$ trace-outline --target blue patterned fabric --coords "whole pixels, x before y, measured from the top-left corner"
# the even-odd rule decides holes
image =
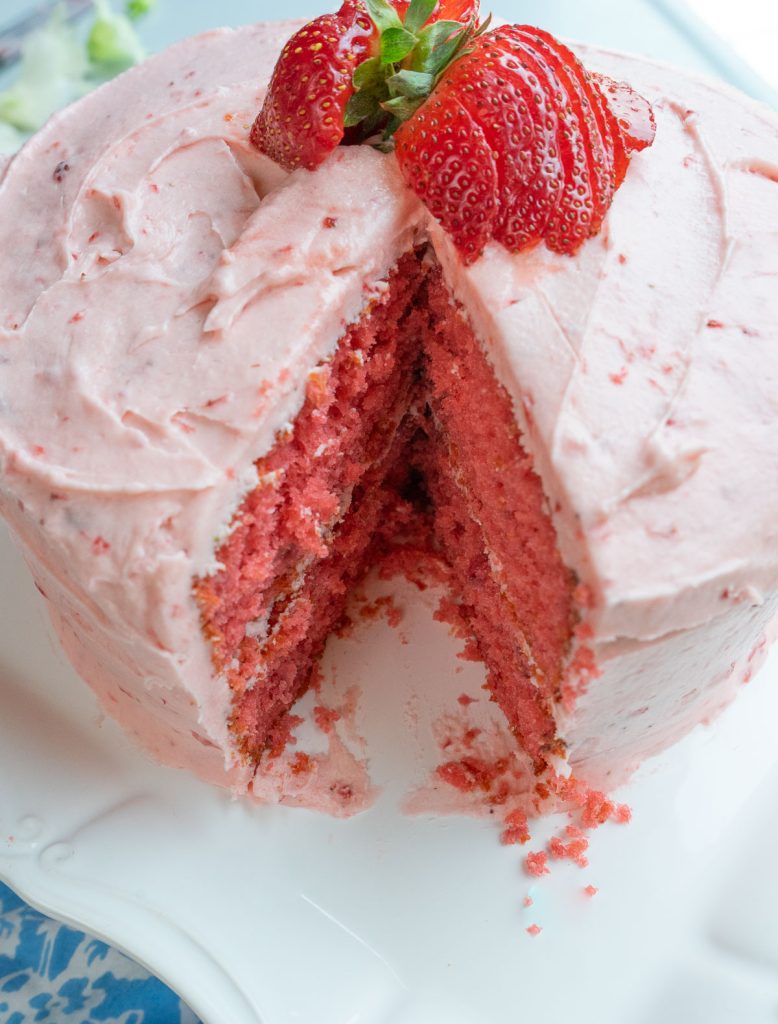
[[[0,882],[0,1024],[137,1024],[198,1024],[197,1019],[172,991],[133,961],[102,942],[45,917],[28,906]]]

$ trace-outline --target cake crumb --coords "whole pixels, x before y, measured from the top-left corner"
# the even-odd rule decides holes
[[[366,621],[374,621],[383,615],[388,625],[392,628],[397,628],[403,619],[403,610],[397,606],[391,594],[377,598],[372,602],[366,602],[359,610],[359,617]]]
[[[590,842],[581,831],[573,826],[568,826],[568,835],[570,831],[576,833],[567,844],[559,837],[553,837],[549,842],[548,847],[551,857],[555,859],[568,859],[582,868],[588,866],[588,861],[585,854]]]
[[[530,840],[530,833],[528,827],[527,815],[519,810],[513,811],[506,815],[504,822],[505,827],[500,836],[500,842],[504,845],[524,844]]]
[[[471,749],[475,741],[482,731],[479,727],[472,727],[467,729],[463,736],[462,741],[465,747]]]
[[[290,770],[295,775],[305,774],[311,771],[313,767],[313,761],[309,755],[301,751],[296,753],[294,758],[290,763]]]
[[[456,761],[451,761],[439,766],[436,770],[439,777],[448,784],[461,791],[469,792],[479,788],[485,792],[490,789],[495,776],[494,772],[491,766],[477,757],[466,757]]]
[[[596,598],[593,588],[587,584],[579,583],[576,587],[574,593],[574,600],[581,608],[588,609],[593,609],[596,605]]]
[[[334,631],[334,634],[341,639],[346,639],[353,635],[355,625],[353,619],[346,613],[344,613]]]
[[[525,859],[525,867],[528,874],[534,877],[542,877],[543,875],[550,874],[550,870],[547,863],[547,855],[545,851],[529,852]]]
[[[593,790],[588,793],[581,817],[583,826],[587,828],[596,828],[610,819],[615,810],[615,806],[602,791]]]
[[[340,720],[340,712],[334,709],[319,705],[313,708],[313,715],[316,726],[325,734],[329,734],[332,730],[336,722]]]
[[[563,687],[562,702],[565,709],[570,712],[574,709],[577,701],[587,693],[590,683],[601,675],[602,671],[596,660],[595,652],[585,644],[580,644],[576,650],[569,667],[568,677]]]
[[[530,908],[534,902],[532,898],[528,895],[523,898],[522,905],[525,908]]]
[[[534,923],[525,929],[530,936],[534,937],[538,936],[542,932],[542,928]]]
[[[287,713],[279,720],[268,734],[268,756],[272,759],[279,758],[288,745],[295,745],[297,740],[293,733],[294,729],[304,721],[301,717]]]
[[[599,890],[594,886],[590,884],[584,887],[583,891],[585,895],[589,898],[593,898],[597,894]]]
[[[311,672],[309,684],[310,689],[317,693],[321,693],[321,688],[324,681],[321,665],[318,662],[313,668]]]
[[[470,629],[458,602],[445,595],[440,597],[437,607],[433,615],[434,619],[449,626],[453,636],[466,642],[471,639]]]
[[[476,641],[472,639],[467,639],[462,650],[456,655],[458,659],[469,662],[480,663],[483,659]]]
[[[401,622],[404,614],[403,609],[399,608],[393,601],[387,608],[386,617],[387,624],[392,628],[397,628]]]
[[[620,804],[615,809],[613,815],[613,820],[618,824],[627,824],[631,822],[632,818],[632,810],[627,804]]]

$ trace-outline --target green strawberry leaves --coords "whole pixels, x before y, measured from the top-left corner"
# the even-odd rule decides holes
[[[376,95],[369,91],[360,91],[351,96],[344,111],[344,127],[349,128],[353,127],[376,116],[381,111],[380,102]]]
[[[411,70],[401,70],[388,79],[387,83],[391,95],[399,97],[407,97],[412,99],[429,96],[434,85],[434,75]]]
[[[417,37],[406,29],[401,27],[387,29],[381,35],[380,43],[381,63],[386,64],[393,64],[401,62],[414,48],[417,44]]]
[[[402,96],[386,101],[381,104],[381,108],[391,114],[400,123],[392,128],[393,132],[402,122],[410,119],[425,101],[426,97],[422,97],[414,99]]]
[[[472,35],[457,22],[449,21],[440,21],[430,25],[421,32],[418,43],[414,50],[411,66],[413,70],[438,75],[447,67]]]
[[[465,50],[466,46],[481,33],[474,19],[466,25],[450,20],[427,23],[437,4],[437,0],[411,0],[403,23],[395,8],[386,0],[364,0],[368,13],[380,32],[379,55],[366,60],[357,67],[353,76],[354,93],[346,106],[344,124],[346,128],[356,129],[359,142],[380,133],[379,145],[383,148],[399,126],[412,117],[433,91],[440,76]]]
[[[386,81],[386,71],[379,57],[372,57],[359,64],[354,72],[352,80],[354,87],[357,91],[368,90],[381,85]]]
[[[402,23],[397,12],[387,0],[364,0],[365,5],[372,20],[381,33],[391,29],[402,29]]]

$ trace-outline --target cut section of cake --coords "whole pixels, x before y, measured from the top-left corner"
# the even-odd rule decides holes
[[[67,654],[108,711],[156,758],[241,791],[285,738],[285,717],[303,691],[351,590],[391,539],[421,515],[452,572],[454,594],[487,671],[487,687],[538,770],[561,754],[587,782],[610,785],[726,704],[756,662],[778,602],[778,292],[778,122],[773,114],[733,92],[654,63],[579,47],[587,68],[637,88],[655,108],[657,140],[635,159],[598,232],[572,256],[541,245],[515,254],[490,237],[478,258],[466,257],[409,185],[395,157],[365,145],[337,147],[316,170],[285,171],[253,148],[248,136],[283,44],[301,24],[282,22],[196,36],[151,59],[54,118],[11,162],[0,184],[0,236],[6,261],[0,287],[0,506],[23,550]]]
[[[243,501],[216,556],[221,568],[213,575],[195,582],[195,592],[217,671],[224,672],[235,695],[233,728],[243,750],[256,760],[273,741],[273,730],[295,699],[307,689],[312,670],[328,636],[341,619],[349,592],[369,568],[375,534],[396,509],[399,495],[389,482],[404,462],[416,425],[410,406],[418,399],[421,355],[420,339],[413,321],[413,307],[423,275],[417,255],[411,251],[392,269],[383,292],[371,301],[360,320],[346,331],[331,359],[318,365],[308,376],[304,406],[267,455],[256,461],[258,484]]]

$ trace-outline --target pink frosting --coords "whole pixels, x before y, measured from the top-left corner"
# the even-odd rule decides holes
[[[394,160],[364,147],[338,150],[319,171],[286,175],[247,146],[248,131],[280,47],[295,26],[283,23],[199,35],[159,55],[55,117],[12,161],[0,185],[0,246],[12,255],[0,284],[0,507],[16,530],[70,657],[110,711],[158,758],[241,788],[252,770],[235,762],[227,729],[229,689],[215,681],[191,591],[191,579],[212,569],[215,547],[241,497],[257,481],[253,464],[301,407],[307,377],[359,315],[399,255],[418,239],[431,238],[453,290],[465,307],[515,402],[516,413],[544,480],[564,556],[592,591],[592,641],[620,698],[606,714],[601,699],[586,697],[562,726],[581,759],[619,748],[613,720],[630,714],[640,694],[625,682],[624,657],[668,660],[682,630],[727,635],[715,665],[699,658],[687,667],[701,686],[741,652],[729,624],[747,617],[750,637],[764,627],[778,582],[778,288],[778,126],[773,115],[733,93],[655,64],[587,48],[586,63],[631,82],[654,102],[658,120],[657,144],[636,158],[601,234],[573,260],[540,249],[514,258],[496,245],[468,269],[401,181]],[[686,726],[705,712],[693,702]],[[653,703],[658,727],[667,707]]]

